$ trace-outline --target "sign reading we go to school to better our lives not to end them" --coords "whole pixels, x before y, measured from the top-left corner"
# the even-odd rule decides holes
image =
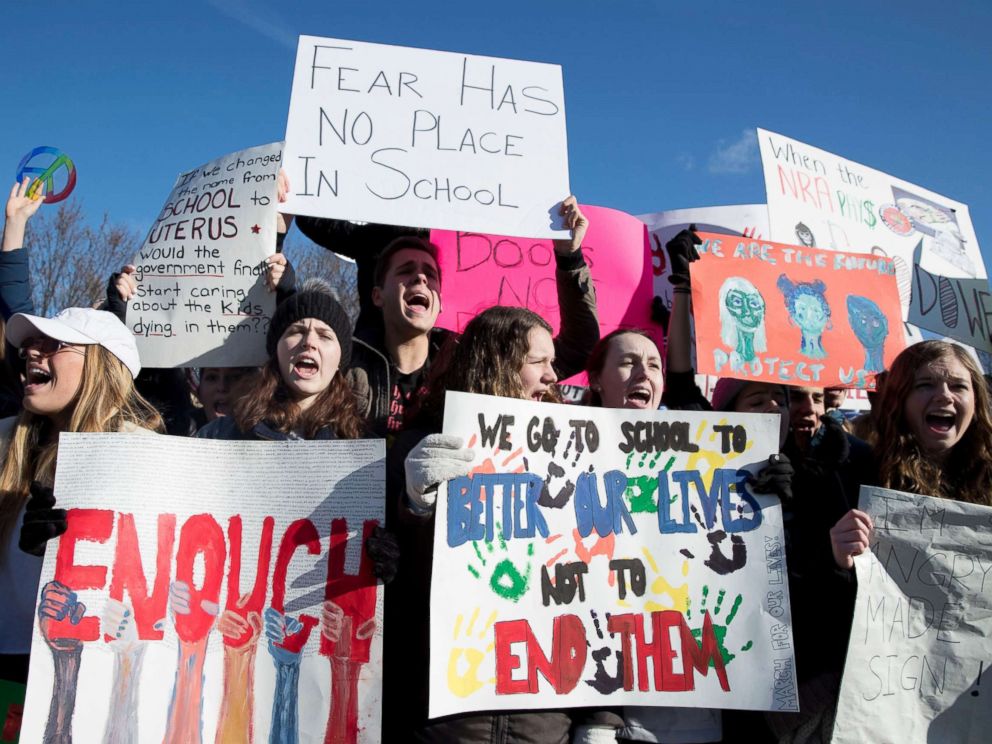
[[[654,705],[771,710],[798,709],[781,509],[778,498],[751,493],[746,481],[778,449],[779,423],[776,416],[666,411],[641,412],[569,406],[447,392],[444,432],[462,437],[477,454],[470,475],[448,481],[437,500],[431,605],[430,717],[473,711],[625,705]]]
[[[547,64],[308,36],[300,36],[287,126],[285,166],[291,185],[286,211],[294,214],[440,229],[465,230],[531,237],[566,237],[556,210],[569,191],[563,82],[560,66]]]

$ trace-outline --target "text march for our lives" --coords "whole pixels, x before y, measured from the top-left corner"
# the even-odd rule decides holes
[[[988,742],[992,728],[992,671],[992,508],[966,503],[862,486],[859,506],[873,519],[874,535],[871,550],[854,558],[858,589],[833,738],[837,744],[869,741],[882,743],[925,742],[956,744]]]
[[[153,435],[75,433],[60,437],[55,491],[59,506],[68,510],[68,531],[48,544],[41,576],[21,741],[251,741],[331,741],[346,744],[372,744],[380,740],[383,594],[363,541],[384,518],[384,444],[382,440],[265,442],[207,440]]]
[[[137,293],[128,305],[127,324],[136,337],[143,366],[152,367],[256,366],[266,361],[265,337],[275,305],[275,294],[265,289],[266,258],[276,251],[277,175],[282,161],[282,143],[275,143],[231,153],[180,175],[133,263],[136,267]]]
[[[438,494],[431,599],[430,717],[470,711],[617,705],[657,705],[774,710],[798,709],[781,508],[777,499],[752,493],[745,482],[778,449],[779,421],[775,416],[688,412],[643,412],[575,407],[447,392],[443,432],[460,436],[477,453],[470,476],[450,480]]]
[[[300,36],[286,134],[286,169],[292,186],[286,209],[293,214],[531,237],[565,237],[556,207],[569,193],[564,98],[561,68],[556,65],[308,36]]]

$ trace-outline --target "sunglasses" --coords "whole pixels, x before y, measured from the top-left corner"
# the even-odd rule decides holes
[[[29,350],[35,350],[41,357],[50,357],[66,349],[80,353],[86,353],[81,349],[73,348],[72,344],[45,336],[33,337],[23,341],[18,350],[18,356],[23,360],[27,359]]]

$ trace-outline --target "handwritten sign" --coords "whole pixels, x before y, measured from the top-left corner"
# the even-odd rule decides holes
[[[127,324],[136,337],[144,367],[258,366],[266,361],[265,339],[276,296],[265,288],[265,259],[275,252],[277,174],[281,163],[281,142],[233,153],[181,174],[133,263],[136,267],[137,295],[128,305]]]
[[[554,246],[550,240],[525,239],[476,233],[433,230],[430,239],[439,247],[439,260],[444,280],[444,308],[438,320],[439,326],[460,332],[478,312],[495,305],[525,307],[539,314],[553,326],[555,335],[560,331],[560,315],[555,274]],[[620,327],[656,328],[651,320],[652,284],[646,226],[637,219],[620,211],[594,206],[581,206],[590,224],[582,249],[596,288],[597,306],[602,336]]]
[[[870,551],[854,558],[859,589],[838,707],[833,743],[850,742],[977,742],[987,740],[992,726],[992,671],[992,602],[990,596],[992,561],[992,508],[862,486],[859,507],[870,514],[875,524],[875,541]]]
[[[915,263],[931,275],[953,278],[985,279],[987,275],[967,205],[837,155],[770,131],[757,129],[767,194],[771,239],[788,243],[833,250],[866,253],[893,259],[904,319],[921,300],[914,294],[912,270]],[[917,311],[913,315],[922,326],[992,352],[986,318],[981,316],[984,332],[979,345],[963,324],[951,328],[942,323],[940,314]],[[963,301],[973,308],[973,314],[982,312],[968,298]]]
[[[913,301],[910,308],[909,320],[919,327],[929,329],[983,350],[992,350],[990,338],[992,331],[992,292],[986,279],[955,278],[934,275],[917,265],[913,265]]]
[[[382,440],[274,443],[225,441],[117,434],[69,434],[60,438],[56,493],[60,505],[68,509],[68,532],[48,546],[42,573],[22,741],[201,741],[251,741],[289,741],[378,742],[380,732],[382,595],[362,540],[384,517],[384,448]],[[274,505],[272,493],[293,494]]]
[[[642,412],[574,407],[448,392],[443,431],[464,437],[477,454],[471,475],[449,481],[437,501],[431,606],[430,717],[468,711],[622,705],[645,705],[796,710],[797,704],[781,510],[778,500],[751,493],[745,479],[779,448],[776,417],[690,412]]]
[[[798,385],[868,387],[875,373],[885,370],[905,344],[893,261],[884,258],[835,252],[749,239],[702,233],[701,259],[692,264],[692,301],[697,333],[697,362],[700,373]]]
[[[296,214],[422,227],[539,237],[563,237],[556,206],[569,194],[564,100],[561,67],[554,65],[308,36],[300,36],[286,135],[286,169],[293,189],[285,209]]]

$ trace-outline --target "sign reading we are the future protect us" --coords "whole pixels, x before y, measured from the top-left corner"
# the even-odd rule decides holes
[[[292,187],[285,209],[294,214],[440,229],[473,231],[525,237],[564,237],[557,207],[569,193],[564,98],[561,68],[556,65],[308,36],[300,36],[287,126],[285,167]]]

